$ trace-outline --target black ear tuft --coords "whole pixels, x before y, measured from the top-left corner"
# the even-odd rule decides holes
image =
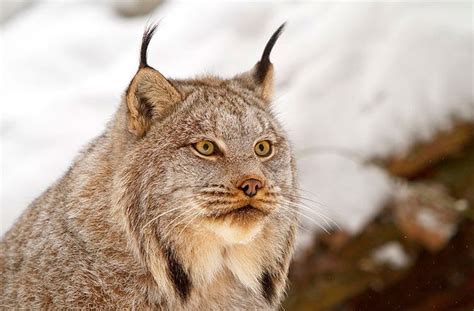
[[[158,23],[147,26],[144,32],[141,45],[140,58],[140,63],[139,68],[142,68],[149,67],[147,61],[147,50],[150,42],[158,25]]]
[[[285,22],[275,31],[269,40],[265,47],[264,51],[260,60],[257,64],[256,68],[255,77],[258,83],[262,83],[264,80],[269,68],[271,64],[269,57],[272,50],[277,40],[281,34],[284,29],[286,22]]]

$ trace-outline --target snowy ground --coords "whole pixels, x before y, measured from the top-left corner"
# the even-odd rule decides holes
[[[448,128],[454,119],[474,120],[472,3],[419,4],[331,3],[297,4],[249,2],[237,3],[167,3],[146,18],[125,19],[117,16],[105,2],[64,3],[51,1],[36,3],[2,25],[1,142],[1,235],[7,230],[26,206],[65,171],[80,148],[100,132],[117,107],[121,95],[137,68],[139,43],[145,22],[163,19],[151,46],[149,63],[167,76],[183,78],[202,73],[216,73],[226,77],[247,70],[257,61],[269,36],[283,21],[288,21],[287,29],[273,51],[272,60],[276,67],[277,91],[275,106],[293,141],[298,159],[301,194],[315,202],[307,202],[313,209],[334,219],[341,226],[355,232],[378,210],[391,191],[391,181],[384,173],[372,167],[363,166],[346,156],[314,151],[328,146],[349,149],[364,157],[381,156],[405,151],[413,141],[427,139],[438,130]]]

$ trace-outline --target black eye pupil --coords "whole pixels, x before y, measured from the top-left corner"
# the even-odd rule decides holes
[[[261,152],[262,151],[263,153],[264,148],[263,144],[259,144],[259,148]]]
[[[209,145],[208,144],[204,144],[203,147],[203,149],[207,151],[209,149]]]

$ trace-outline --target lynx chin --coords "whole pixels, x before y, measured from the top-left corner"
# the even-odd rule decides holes
[[[64,176],[33,202],[2,239],[0,255],[1,284],[0,307],[10,309],[69,309],[74,308],[158,310],[277,310],[284,295],[297,225],[295,164],[287,137],[271,110],[273,66],[269,59],[270,53],[285,25],[280,26],[267,43],[261,58],[251,70],[227,79],[207,75],[187,80],[167,79],[147,63],[147,48],[156,29],[156,25],[146,28],[142,41],[139,68],[129,85],[117,110],[104,132],[84,149]]]

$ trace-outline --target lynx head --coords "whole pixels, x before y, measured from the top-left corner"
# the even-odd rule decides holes
[[[284,132],[271,111],[271,100],[273,84],[273,66],[269,59],[270,53],[283,28],[283,24],[273,35],[267,44],[259,62],[249,71],[229,79],[207,76],[189,80],[174,80],[166,78],[147,63],[147,48],[156,27],[147,28],[143,36],[140,65],[126,92],[122,111],[123,131],[128,140],[121,163],[122,169],[116,173],[116,183],[121,192],[117,199],[118,205],[122,206],[128,232],[135,238],[141,252],[145,252],[151,238],[168,242],[179,239],[186,235],[205,234],[213,235],[228,245],[245,244],[257,239],[268,225],[283,234],[295,223],[295,213],[293,208],[295,179],[294,164],[288,141]]]

